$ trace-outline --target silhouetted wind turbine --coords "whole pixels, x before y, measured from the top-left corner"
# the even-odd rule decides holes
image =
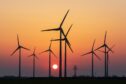
[[[51,77],[51,52],[56,58],[56,56],[52,50],[51,48],[52,42],[53,41],[51,41],[48,49],[40,53],[40,54],[46,52],[50,53],[49,54],[49,77]]]
[[[106,53],[106,58],[107,58],[106,62],[107,60],[106,64],[107,62],[106,66],[107,70],[106,68],[107,72],[106,70],[107,73],[106,74],[108,78],[109,70],[109,54],[114,47],[116,46],[114,45],[110,48],[111,50],[107,50],[106,52],[99,50],[100,52],[105,53]],[[113,52],[112,51],[112,53],[113,53]]]
[[[73,69],[74,71],[74,77],[77,77],[77,66],[75,65]]]
[[[51,29],[43,30],[41,31],[59,31],[60,33],[60,38],[59,49],[60,47],[59,54],[59,77],[62,77],[62,39],[61,41],[62,37],[62,33],[65,37],[65,35],[62,28],[64,22],[69,12],[69,10],[68,10],[63,19],[61,23],[58,28]]]
[[[101,60],[97,54],[96,55],[94,47],[95,43],[95,41],[94,39],[93,45],[91,51],[87,53],[82,55],[83,56],[90,54],[92,54],[92,65],[91,69],[92,67],[91,71],[91,73],[92,71],[91,76],[94,77],[94,56],[95,56],[100,60]]]
[[[62,40],[63,41],[65,41],[65,51],[64,56],[65,54],[64,63],[64,77],[67,77],[67,44],[72,52],[73,52],[72,47],[71,49],[71,45],[68,39],[67,38],[68,35],[72,27],[72,25],[71,25],[67,32],[65,36]],[[60,39],[53,39],[55,40],[51,40],[54,41],[60,41]]]
[[[112,53],[112,51],[109,47],[106,42],[107,30],[105,33],[104,41],[103,45],[102,45],[95,50],[97,50],[103,48],[104,48],[104,52],[108,51],[107,50],[107,49],[111,51]],[[105,52],[105,77],[107,77],[107,62],[106,59],[107,61],[107,56]]]
[[[20,44],[18,34],[17,37],[18,46],[15,51],[11,54],[11,57],[14,53],[15,55],[15,52],[19,50],[19,79],[21,76],[21,49],[29,50],[31,49],[26,48],[21,45]]]
[[[36,60],[34,59],[39,59],[36,54],[36,50],[35,47],[33,53],[29,56],[27,57],[31,57],[32,55],[33,59],[33,79],[35,77],[35,73],[36,69],[35,68],[35,64]]]

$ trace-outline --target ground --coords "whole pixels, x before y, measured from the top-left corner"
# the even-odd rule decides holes
[[[102,83],[106,82],[110,82],[111,81],[116,83],[119,82],[120,83],[121,82],[125,82],[126,80],[126,78],[124,77],[111,77],[107,78],[99,77],[95,78],[87,77],[72,77],[64,78],[50,77],[52,78],[44,77],[35,77],[37,78],[24,77],[20,78],[16,77],[1,77],[0,80],[2,82],[8,82],[9,84],[15,82],[22,83],[26,83],[24,82],[31,83],[29,82],[37,84],[35,83],[50,83],[48,84],[53,83],[53,84],[56,83],[64,83],[62,82],[66,83],[70,82],[75,83],[86,83],[86,82],[90,83],[94,82],[92,83],[97,82],[101,82],[102,80]]]

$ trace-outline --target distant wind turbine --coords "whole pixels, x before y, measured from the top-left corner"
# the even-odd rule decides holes
[[[21,49],[29,50],[31,49],[26,48],[21,45],[20,44],[18,34],[17,36],[17,40],[18,46],[15,50],[11,55],[11,57],[14,53],[15,55],[15,52],[19,50],[19,79],[21,76]]]
[[[104,48],[104,52],[106,52],[107,50],[107,49],[111,51],[112,53],[113,51],[111,49],[111,47],[110,49],[106,42],[107,30],[105,33],[104,42],[101,46],[96,49],[97,50],[103,48]],[[107,77],[107,55],[108,54],[104,53],[105,54],[105,77]]]
[[[58,28],[51,29],[41,30],[44,31],[59,31],[60,32],[60,36],[58,37],[60,37],[59,48],[59,77],[62,77],[62,34],[65,36],[64,32],[62,28],[64,22],[69,12],[69,10],[68,10],[63,19],[61,23]]]
[[[40,54],[46,52],[50,53],[49,54],[49,77],[51,77],[51,52],[56,58],[56,56],[52,50],[51,48],[52,42],[51,40],[50,43],[50,44],[48,49],[40,53]]]
[[[35,47],[33,53],[29,56],[27,57],[31,57],[32,55],[33,59],[33,79],[35,76],[35,70],[36,72],[35,66],[36,62],[35,64],[37,58],[38,59],[39,59],[36,54],[36,50]]]
[[[100,60],[101,60],[97,54],[96,55],[94,47],[95,43],[95,41],[94,39],[93,45],[91,51],[87,53],[82,55],[83,56],[90,54],[92,54],[92,65],[91,69],[92,67],[91,71],[91,73],[92,71],[91,76],[94,77],[94,56],[95,56]]]
[[[71,45],[68,39],[67,38],[68,35],[73,25],[71,25],[67,32],[65,36],[62,40],[63,41],[65,41],[65,51],[64,56],[65,54],[64,63],[64,77],[67,77],[67,44],[72,52],[73,52],[72,47],[71,49]],[[55,40],[51,40],[54,41],[60,41],[60,39],[53,39]]]
[[[77,77],[77,69],[78,69],[76,65],[75,65],[73,69],[74,71],[74,77]]]
[[[106,62],[107,60],[106,64],[107,62],[106,69],[107,67],[106,71],[107,69],[107,75],[106,73],[107,77],[109,73],[109,63],[110,59],[109,58],[109,54],[114,47],[116,46],[114,45],[110,48],[111,50],[107,50],[106,52],[99,50],[97,50],[103,53],[106,53],[106,58],[107,58]],[[113,53],[113,52],[112,51],[112,53]]]

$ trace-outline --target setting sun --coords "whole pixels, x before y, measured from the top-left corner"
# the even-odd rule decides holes
[[[58,65],[57,64],[53,64],[52,68],[55,70],[58,69]]]

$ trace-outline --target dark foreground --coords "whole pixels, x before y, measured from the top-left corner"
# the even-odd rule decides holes
[[[8,84],[10,84],[14,82],[22,83],[22,84],[26,82],[31,83],[29,82],[37,84],[40,83],[45,83],[43,84],[47,83],[45,84],[50,83],[48,84],[56,82],[58,83],[62,82],[61,83],[65,82],[64,83],[72,82],[73,83],[80,83],[78,84],[83,83],[88,83],[93,82],[91,83],[98,82],[103,82],[101,83],[107,82],[111,82],[109,81],[117,83],[117,82],[121,83],[119,82],[125,82],[126,81],[126,77],[110,77],[106,78],[100,77],[93,78],[89,77],[72,77],[64,78],[50,77],[52,78],[44,77],[35,77],[37,78],[24,77],[20,78],[16,77],[2,77],[1,79],[0,77],[0,81],[3,82],[8,82]]]

